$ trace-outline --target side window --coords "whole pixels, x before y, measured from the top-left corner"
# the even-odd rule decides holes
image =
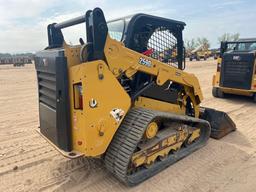
[[[249,49],[250,51],[255,50],[256,50],[256,42],[251,44]]]
[[[177,40],[176,38],[170,30],[163,27],[159,27],[161,28],[158,28],[153,32],[148,41],[147,48],[147,52],[148,56],[149,56],[160,61],[176,67],[178,67],[177,56]]]
[[[117,41],[121,41],[122,39],[124,27],[124,20],[123,19],[119,20],[110,22],[106,25],[108,25],[108,32],[111,38],[117,40]]]
[[[245,51],[246,49],[245,43],[240,43],[238,47],[238,51]]]
[[[238,45],[235,43],[230,43],[232,44],[228,44],[227,47],[226,51],[231,51],[236,50]]]

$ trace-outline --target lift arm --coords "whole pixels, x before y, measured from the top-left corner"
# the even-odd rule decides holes
[[[109,67],[113,74],[117,77],[125,72],[126,76],[130,77],[139,71],[152,75],[157,77],[156,83],[160,86],[164,84],[166,81],[170,81],[178,83],[188,88],[188,91],[193,91],[196,98],[197,105],[203,100],[203,97],[198,80],[196,76],[183,71],[173,66],[168,65],[161,62],[157,60],[134,51],[125,47],[122,43],[112,39],[107,35],[104,51],[105,56]]]

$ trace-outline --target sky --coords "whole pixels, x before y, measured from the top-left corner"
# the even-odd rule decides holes
[[[5,53],[12,53],[35,52],[44,49],[47,45],[47,34],[46,29],[48,24],[55,22],[57,23],[71,18],[85,14],[88,9],[92,9],[99,6],[104,12],[107,21],[108,20],[136,13],[145,13],[177,20],[184,21],[186,25],[184,32],[184,39],[188,40],[199,37],[206,37],[210,42],[212,48],[219,48],[218,37],[225,33],[240,33],[240,37],[256,37],[256,12],[256,0],[195,0],[191,1],[187,0],[159,0],[155,1],[145,0],[121,0],[117,1],[111,0],[23,0],[0,0],[0,52]],[[66,42],[75,44],[79,37],[83,37],[85,32],[84,24],[64,30],[64,35]]]

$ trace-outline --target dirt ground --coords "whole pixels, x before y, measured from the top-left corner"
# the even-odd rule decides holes
[[[5,66],[0,66],[0,181],[0,191],[90,191],[94,192],[99,191],[104,192],[109,191],[113,192],[118,191],[140,191],[155,192],[159,191],[178,192],[218,192],[255,191],[256,187],[256,106],[250,98],[230,96],[228,99],[217,99],[212,97],[211,92],[211,83],[212,75],[216,68],[216,61],[210,61],[190,62],[187,66],[187,71],[194,73],[199,77],[205,99],[202,105],[215,108],[227,112],[233,118],[237,125],[237,131],[232,133],[220,140],[210,139],[206,147],[199,150],[148,180],[138,186],[130,188],[123,185],[107,172],[103,165],[102,161],[93,159],[83,158],[72,160],[67,159],[62,156],[42,138],[38,134],[36,130],[39,124],[38,119],[37,87],[34,66],[28,65],[24,67],[16,68],[9,65]]]

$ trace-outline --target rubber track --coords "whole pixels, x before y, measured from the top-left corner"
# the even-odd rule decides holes
[[[106,168],[117,177],[121,181],[128,185],[135,185],[141,182],[154,175],[162,170],[166,167],[172,164],[178,160],[189,154],[193,151],[201,147],[205,144],[209,137],[210,131],[210,126],[208,122],[203,120],[190,117],[186,116],[182,116],[174,114],[161,112],[139,108],[132,108],[126,116],[116,133],[107,151],[104,159]],[[131,157],[136,149],[138,144],[143,136],[143,135],[148,124],[154,119],[159,117],[166,119],[172,119],[180,122],[185,121],[191,123],[199,123],[204,126],[205,130],[205,134],[202,134],[202,138],[196,145],[192,144],[194,149],[186,148],[184,153],[181,149],[181,154],[175,153],[175,157],[169,156],[166,161],[158,162],[153,165],[148,169],[143,170],[131,175],[127,175],[128,166],[129,166]]]

